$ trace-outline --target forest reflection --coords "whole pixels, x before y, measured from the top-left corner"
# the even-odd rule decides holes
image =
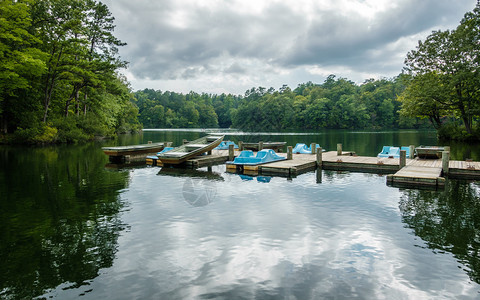
[[[25,148],[9,147],[0,152],[0,237],[0,257],[2,261],[2,272],[0,272],[0,298],[15,299],[31,299],[61,285],[66,289],[79,287],[98,276],[100,269],[112,266],[117,247],[117,240],[120,233],[126,227],[119,216],[125,204],[120,201],[119,192],[128,185],[128,172],[113,172],[104,170],[105,157],[96,153],[97,146],[91,144],[75,147],[61,147]]]

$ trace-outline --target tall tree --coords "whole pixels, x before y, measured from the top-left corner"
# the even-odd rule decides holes
[[[415,101],[411,97],[420,94],[412,89],[416,88],[427,89],[431,92],[436,91],[443,94],[431,95],[430,99],[442,107],[459,116],[464,123],[467,133],[472,134],[473,117],[480,115],[480,67],[480,4],[477,5],[474,10],[466,14],[457,28],[451,31],[434,31],[424,42],[420,41],[416,49],[409,52],[405,61],[407,72],[414,76],[430,76],[426,74],[435,74],[439,80],[421,80],[425,83],[432,84],[428,86],[413,85],[402,98],[407,101]],[[430,106],[425,109],[431,110]]]

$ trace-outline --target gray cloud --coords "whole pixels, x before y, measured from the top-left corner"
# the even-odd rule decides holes
[[[143,79],[154,80],[200,80],[205,77],[250,76],[250,80],[244,78],[245,84],[250,84],[260,77],[280,76],[278,80],[287,80],[288,74],[296,74],[298,68],[315,67],[327,72],[341,69],[353,73],[383,74],[383,76],[393,76],[401,71],[405,54],[417,44],[415,38],[423,38],[435,29],[455,28],[465,12],[472,10],[477,1],[471,0],[454,1],[446,0],[396,0],[390,9],[368,17],[339,6],[328,8],[327,3],[338,3],[359,4],[358,0],[307,2],[309,10],[302,6],[305,2],[260,2],[263,6],[259,9],[260,3],[241,8],[232,5],[235,1],[216,1],[209,6],[210,1],[176,1],[172,0],[154,1],[107,0],[107,4],[116,18],[116,35],[129,45],[121,49],[121,56],[130,62],[129,73],[138,82]],[[229,85],[234,85],[236,80],[227,77]],[[258,82],[255,86],[269,86],[265,83]]]

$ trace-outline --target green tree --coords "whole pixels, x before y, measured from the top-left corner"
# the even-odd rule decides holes
[[[429,98],[438,103],[439,108],[447,109],[453,114],[458,115],[462,121],[468,134],[472,134],[473,121],[475,117],[480,115],[479,87],[480,79],[479,69],[480,57],[480,4],[477,4],[474,10],[466,14],[456,29],[451,31],[435,31],[427,37],[425,41],[420,41],[416,49],[409,52],[405,61],[407,71],[414,76],[428,76],[425,74],[432,74],[438,76],[438,80],[428,80],[424,78],[419,80],[431,85],[421,87],[417,85],[413,86],[403,97],[404,101],[414,101],[415,99],[407,98],[411,95],[415,96],[421,92],[412,91],[413,87],[428,89],[429,93],[440,92],[444,95],[437,94]],[[431,111],[431,105],[425,109]]]
[[[23,101],[17,96],[24,95],[31,90],[34,86],[32,82],[37,79],[45,72],[44,53],[36,47],[40,44],[40,40],[29,32],[31,25],[31,19],[28,5],[24,3],[10,0],[0,1],[0,119],[1,131],[7,133],[10,126],[9,122],[18,117],[26,108]]]

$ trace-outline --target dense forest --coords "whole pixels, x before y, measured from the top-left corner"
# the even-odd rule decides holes
[[[96,136],[107,136],[120,132],[137,130],[141,127],[137,120],[138,110],[131,100],[132,95],[126,79],[117,72],[127,64],[118,57],[118,47],[125,45],[113,35],[114,19],[106,5],[94,0],[27,0],[23,1],[1,0],[0,6],[0,139],[6,139],[7,133],[13,133],[7,137],[19,142],[71,142],[90,139]]]
[[[405,90],[404,82],[409,79],[402,75],[390,80],[368,80],[358,85],[344,78],[340,78],[330,75],[321,85],[310,82],[299,84],[293,91],[286,85],[279,89],[258,87],[248,90],[244,96],[200,94],[192,92],[186,95],[170,92],[164,92],[147,89],[135,93],[136,104],[139,109],[139,119],[145,128],[231,127],[246,130],[316,130],[325,128],[330,129],[355,129],[372,128],[376,129],[399,128],[416,128],[429,126],[429,123],[413,117],[405,117],[399,114],[401,102],[396,101],[398,95]]]

